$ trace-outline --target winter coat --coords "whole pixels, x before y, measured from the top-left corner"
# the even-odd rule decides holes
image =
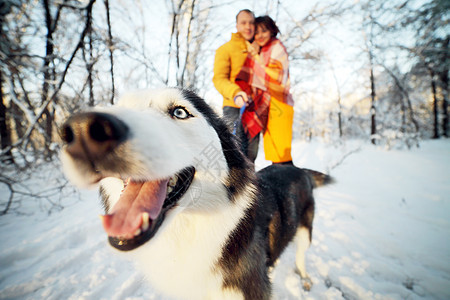
[[[216,89],[223,97],[223,106],[237,107],[234,102],[234,97],[241,89],[235,82],[235,78],[240,71],[247,57],[247,46],[245,38],[239,33],[232,33],[231,40],[220,47],[216,50],[214,65],[214,71],[213,82]]]
[[[264,147],[266,159],[275,163],[280,162],[284,162],[292,160],[291,153],[292,131],[294,112],[293,107],[294,103],[290,90],[290,84],[288,60],[288,54],[283,44],[278,39],[274,38],[261,48],[260,54],[255,56],[248,55],[241,72],[237,75],[237,82],[244,81],[250,86],[253,92],[248,92],[244,85],[239,84],[248,94],[252,93],[252,97],[256,100],[254,111],[248,111],[249,107],[245,111],[242,119],[244,124],[244,129],[248,128],[247,133],[252,137],[262,129],[264,136]]]

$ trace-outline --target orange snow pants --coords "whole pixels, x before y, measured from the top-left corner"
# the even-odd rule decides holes
[[[294,110],[292,106],[279,101],[272,97],[271,100],[269,110],[269,116],[266,129],[263,136],[264,138],[264,151],[266,160],[272,161],[274,163],[292,161],[291,151],[292,135],[292,129],[294,114]]]

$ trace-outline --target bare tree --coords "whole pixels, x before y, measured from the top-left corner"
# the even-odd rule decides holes
[[[4,155],[1,156],[1,162],[8,163],[13,163],[14,159],[9,147],[11,144],[10,129],[8,125],[7,112],[7,107],[5,102],[5,98],[3,94],[3,73],[0,68],[0,95],[1,99],[0,106],[0,130],[1,150],[5,150]]]
[[[194,90],[198,90],[198,83],[196,79],[199,72],[199,60],[201,53],[201,49],[208,31],[207,20],[211,7],[207,6],[201,7],[199,1],[195,0],[170,0],[171,30],[169,44],[168,67],[165,82],[167,85],[171,77],[170,74],[173,57],[175,61],[175,82],[177,86],[182,86]]]
[[[55,56],[54,49],[54,34],[58,28],[62,8],[64,2],[56,5],[56,10],[54,16],[52,14],[49,0],[43,0],[42,3],[44,13],[45,25],[47,31],[45,39],[45,55],[42,68],[43,75],[43,79],[41,95],[42,98],[41,105],[45,103],[48,99],[49,95],[55,88],[56,71],[54,62]],[[44,123],[43,127],[45,131],[45,149],[46,153],[45,155],[48,160],[51,156],[50,145],[52,142],[54,114],[54,108],[51,102],[44,108],[42,115],[42,120]]]
[[[440,128],[443,136],[449,136],[448,129],[449,118],[448,114],[449,74],[450,57],[449,44],[450,35],[448,29],[450,18],[450,2],[443,0],[433,0],[424,3],[418,9],[414,7],[407,2],[401,7],[402,12],[406,16],[400,24],[404,27],[415,32],[415,36],[416,40],[414,45],[400,45],[400,48],[408,50],[416,63],[415,67],[421,66],[428,71],[431,91],[433,97],[433,138],[440,138]],[[441,102],[442,126],[440,126],[439,117],[439,100]]]
[[[9,163],[14,163],[14,158],[10,149],[11,141],[11,131],[8,113],[7,99],[4,93],[5,75],[5,70],[16,65],[16,61],[12,56],[12,52],[20,47],[12,40],[9,37],[6,33],[8,31],[6,19],[7,15],[11,13],[12,7],[17,5],[14,2],[4,1],[0,7],[0,56],[1,60],[0,69],[0,95],[1,99],[0,106],[0,133],[1,149],[0,162]]]
[[[337,95],[337,99],[338,113],[337,111],[338,119],[338,123],[339,137],[341,138],[343,137],[343,133],[342,114],[342,97],[341,92],[340,85],[337,78],[335,69],[331,60],[327,59],[329,60],[331,70],[336,87]]]
[[[380,6],[375,3],[371,0],[370,0],[362,4],[362,8],[365,13],[362,26],[362,31],[364,39],[365,49],[363,50],[367,53],[370,73],[369,79],[370,83],[370,97],[371,101],[370,110],[370,127],[371,143],[376,144],[377,125],[377,121],[376,96],[377,98],[375,79],[374,73],[375,61],[375,56],[374,52],[376,47],[375,43],[376,27],[377,23],[375,18],[374,11],[380,11]]]
[[[110,103],[114,105],[115,89],[114,67],[114,54],[113,56],[114,48],[111,22],[110,11],[109,0],[104,0],[105,9],[106,13],[106,17],[108,30],[108,35],[107,42],[109,54],[110,62],[111,85],[111,94]]]
[[[0,50],[1,62],[0,67],[2,104],[0,108],[0,126],[2,146],[0,157],[10,157],[15,165],[9,167],[2,164],[2,175],[0,183],[6,185],[10,192],[10,196],[6,203],[0,203],[4,208],[3,213],[8,212],[15,196],[26,193],[19,187],[20,183],[27,175],[28,171],[35,167],[42,158],[50,160],[55,150],[54,146],[55,138],[55,113],[60,104],[60,98],[67,98],[63,95],[66,91],[62,92],[66,82],[66,78],[80,49],[84,49],[92,18],[92,10],[95,0],[89,1],[86,6],[68,0],[55,3],[48,0],[36,1],[23,1],[21,6],[10,6],[11,13],[2,15],[1,31],[8,30],[10,40],[2,33]],[[68,14],[74,17],[79,17],[87,22],[80,32],[78,39],[60,33],[68,29],[59,30],[64,14]],[[39,44],[44,45],[46,54],[42,57],[33,53]],[[35,199],[39,199],[40,191],[27,193],[29,196],[36,195]],[[74,44],[68,43],[61,46],[65,37],[70,41],[75,40]],[[37,78],[43,78],[42,85],[37,84]],[[55,186],[55,189],[61,188],[65,183],[60,186]],[[34,47],[27,47],[30,43]]]

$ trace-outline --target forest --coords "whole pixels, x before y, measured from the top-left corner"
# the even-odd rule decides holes
[[[356,139],[388,149],[420,147],[422,140],[449,138],[448,108],[450,53],[449,49],[450,27],[450,0],[405,0],[313,1],[309,4],[292,1],[253,1],[248,6],[244,1],[182,0],[132,1],[86,0],[0,0],[0,142],[0,184],[10,193],[0,198],[0,215],[19,209],[21,199],[31,196],[49,200],[68,185],[65,181],[41,192],[31,191],[20,184],[43,164],[58,164],[59,127],[71,113],[98,105],[112,105],[128,90],[166,86],[176,86],[191,89],[207,100],[212,106],[220,108],[221,99],[211,82],[215,50],[235,32],[235,15],[241,8],[250,8],[257,15],[270,15],[279,25],[282,41],[289,53],[291,88],[295,101],[294,138],[308,141],[319,139],[331,144]],[[52,203],[57,207],[63,204]]]

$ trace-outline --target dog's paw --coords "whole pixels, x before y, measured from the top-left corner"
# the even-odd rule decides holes
[[[304,290],[309,292],[311,289],[313,284],[310,278],[308,277],[300,279],[302,280],[302,286]]]
[[[299,275],[301,279],[302,283],[302,286],[305,291],[310,291],[312,287],[313,284],[311,279],[310,278],[307,274],[302,275],[300,271],[296,268],[295,269],[295,273]]]

